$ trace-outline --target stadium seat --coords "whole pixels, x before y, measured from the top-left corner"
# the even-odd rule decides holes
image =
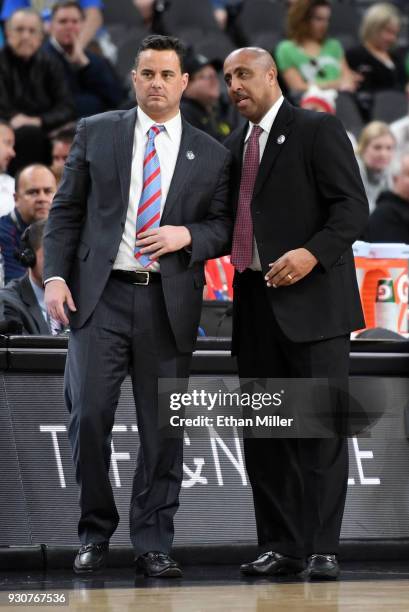
[[[400,91],[386,90],[375,94],[372,115],[372,119],[383,121],[387,123],[390,123],[407,115],[408,113],[408,99],[406,94]]]
[[[242,8],[237,18],[236,24],[241,33],[246,40],[248,45],[260,46],[269,50],[274,49],[278,42],[285,37],[285,10],[284,3],[270,0],[245,0]]]
[[[331,10],[331,19],[329,29],[330,36],[338,39],[342,45],[344,49],[348,49],[358,44],[359,44],[359,38],[358,31],[361,20],[361,15],[354,3],[348,2],[333,2]]]
[[[353,97],[349,92],[339,92],[336,103],[336,115],[340,120],[347,131],[352,133],[357,139],[364,126],[363,120]]]
[[[172,0],[169,6],[164,12],[162,16],[161,22],[164,32],[178,37],[182,39],[186,45],[193,47],[195,52],[204,54],[212,60],[217,59],[223,61],[227,54],[235,48],[230,39],[219,27],[214,17],[212,5],[210,0],[200,0],[200,2],[193,2],[190,0]]]

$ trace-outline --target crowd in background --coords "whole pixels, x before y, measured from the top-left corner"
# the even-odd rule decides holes
[[[222,142],[242,121],[229,103],[223,84],[222,67],[224,57],[235,47],[251,45],[267,47],[275,59],[283,92],[293,103],[304,108],[338,115],[350,136],[370,205],[371,215],[365,239],[378,242],[409,242],[409,121],[408,104],[409,82],[409,7],[407,2],[367,2],[363,0],[202,0],[103,0],[43,0],[0,0],[2,31],[0,54],[0,247],[4,261],[6,282],[23,277],[27,269],[14,256],[25,246],[21,239],[28,226],[46,217],[74,136],[76,122],[79,118],[110,110],[130,108],[135,104],[129,76],[139,41],[151,32],[176,35],[185,42],[188,50],[185,69],[191,77],[181,105],[183,115],[192,124]]]

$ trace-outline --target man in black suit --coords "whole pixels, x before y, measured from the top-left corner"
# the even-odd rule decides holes
[[[44,300],[43,273],[43,236],[46,220],[41,220],[31,224],[24,232],[21,238],[21,248],[16,251],[15,256],[18,260],[29,271],[22,278],[12,279],[5,288],[0,290],[0,305],[3,319],[17,321],[21,324],[22,333],[26,335],[48,335],[52,333],[50,322],[47,316]]]
[[[233,154],[232,179],[235,222],[231,259],[236,268],[234,283],[233,353],[237,354],[240,378],[323,378],[347,381],[350,331],[364,326],[351,246],[367,223],[368,206],[350,143],[340,123],[332,116],[294,108],[283,98],[278,83],[275,63],[266,51],[257,48],[238,49],[225,60],[224,73],[230,97],[242,115],[249,121],[244,128],[233,133],[225,144]],[[242,573],[258,575],[295,572],[303,569],[306,556],[310,577],[337,577],[339,569],[336,557],[347,486],[348,466],[347,439],[339,437],[323,439],[245,439],[246,464],[253,492],[259,543],[263,554],[255,561],[242,566]]]
[[[142,41],[132,75],[139,109],[115,111],[81,120],[65,167],[61,185],[54,199],[45,238],[45,263],[46,301],[51,316],[65,324],[69,323],[64,308],[69,308],[71,332],[66,371],[66,402],[71,415],[69,431],[81,494],[80,538],[82,545],[73,566],[76,572],[95,571],[105,562],[110,538],[119,522],[108,474],[111,432],[121,385],[130,367],[141,443],[134,479],[130,509],[130,531],[138,566],[149,576],[181,576],[179,565],[169,557],[173,536],[173,524],[182,478],[182,440],[166,439],[158,428],[158,378],[187,378],[199,322],[204,282],[204,261],[229,251],[231,236],[231,219],[227,203],[230,154],[224,147],[180,118],[179,104],[189,76],[183,72],[183,50],[177,39],[155,35]]]

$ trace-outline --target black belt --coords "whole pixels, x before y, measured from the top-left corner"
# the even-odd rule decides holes
[[[142,271],[128,271],[124,270],[114,269],[111,273],[112,277],[124,282],[137,285],[148,285],[148,284],[160,282],[161,278],[161,274],[156,272]]]

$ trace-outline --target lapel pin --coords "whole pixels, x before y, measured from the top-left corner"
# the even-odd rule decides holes
[[[284,143],[286,139],[285,135],[281,134],[283,135],[280,135],[277,139],[277,143],[281,145],[282,144]]]
[[[188,152],[187,150],[186,156],[188,160],[192,160],[195,159],[195,155],[190,149]]]

